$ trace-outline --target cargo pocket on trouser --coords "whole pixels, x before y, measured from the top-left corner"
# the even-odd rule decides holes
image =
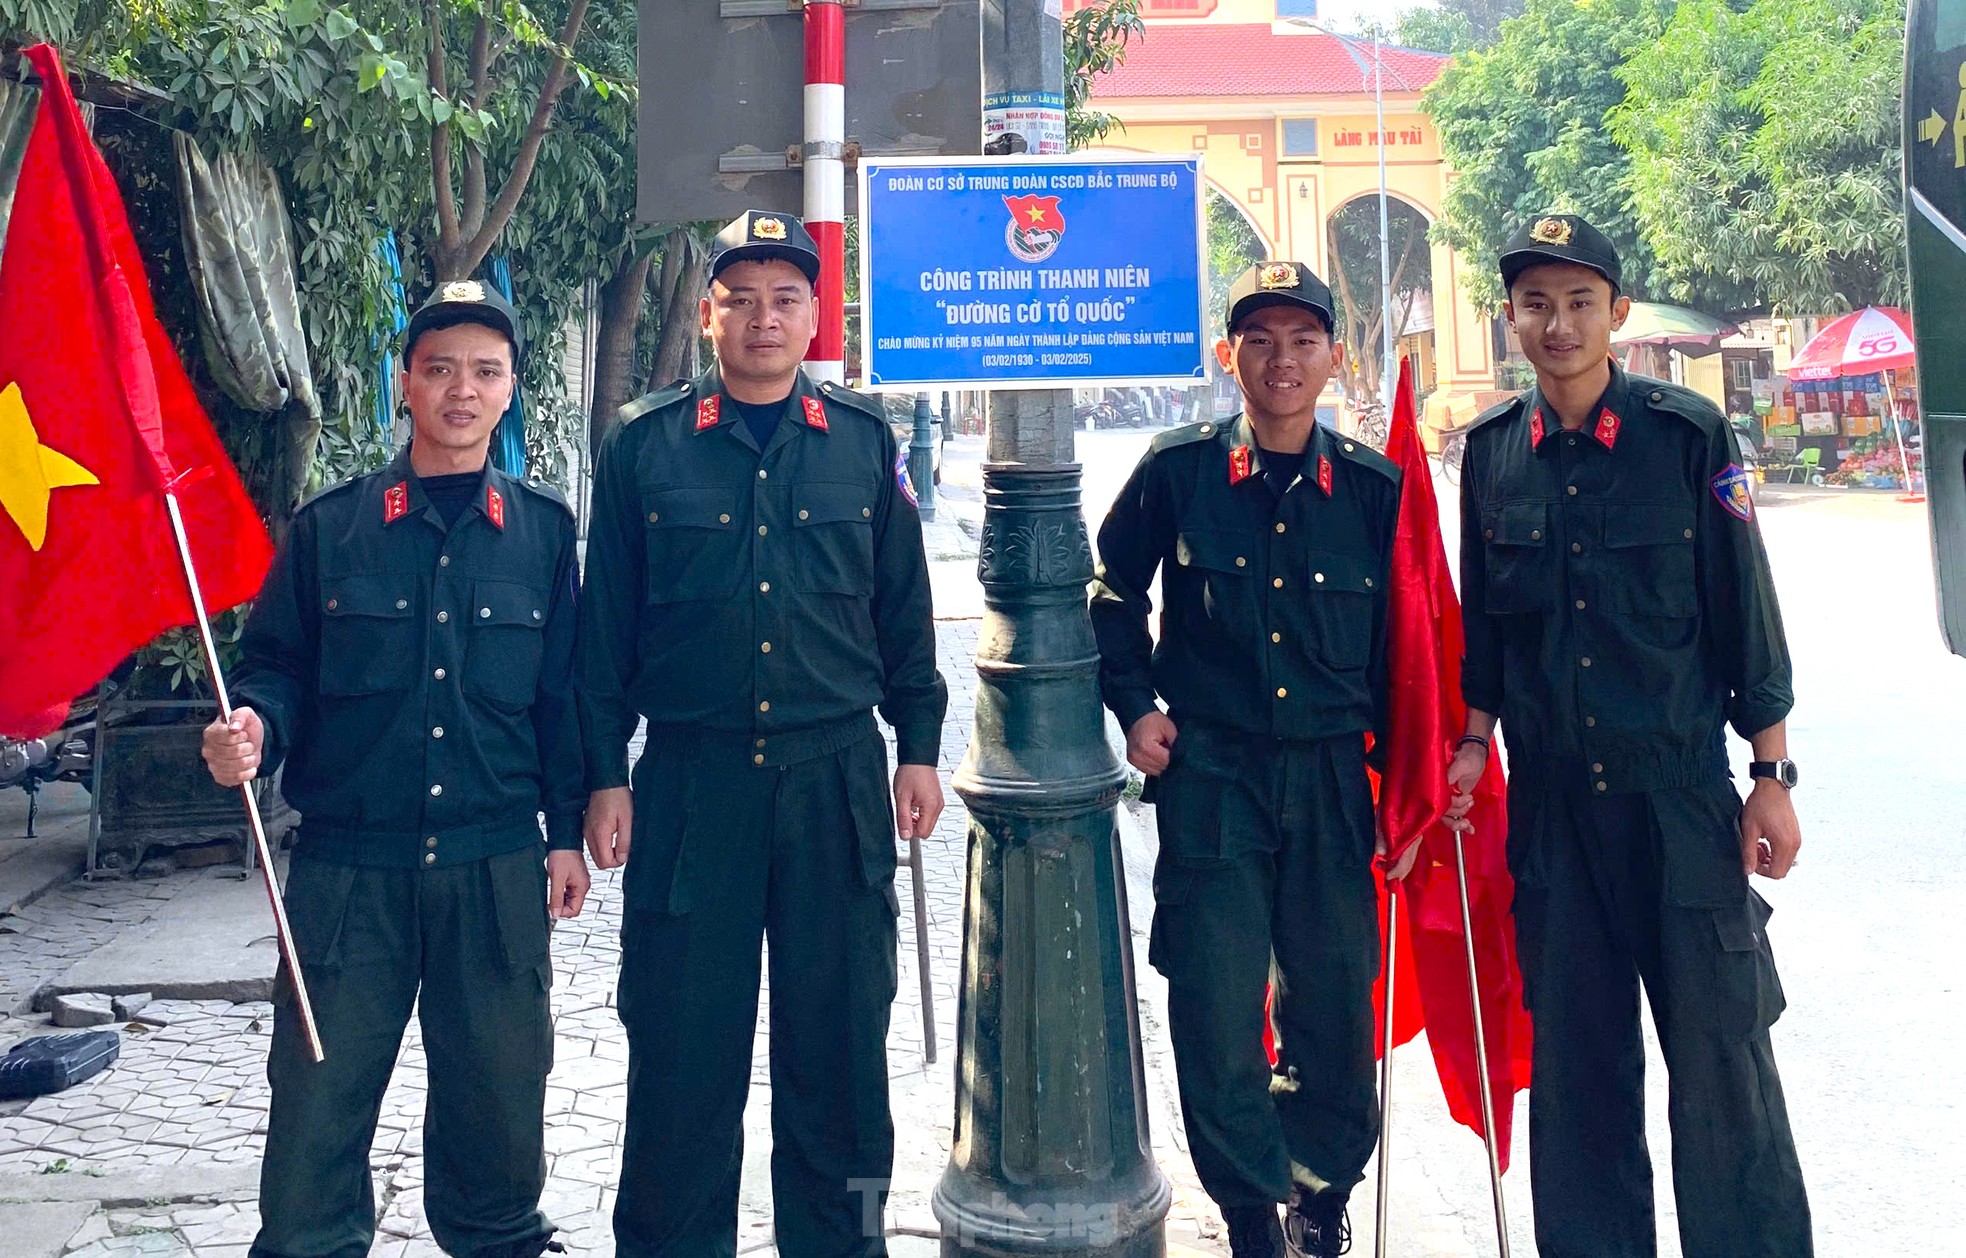
[[[319,971],[337,971],[341,968],[343,924],[359,869],[354,866],[297,858],[291,862],[282,898],[304,976]],[[272,996],[275,1004],[291,1004],[294,990],[291,972],[283,957],[278,969]]]
[[[1157,862],[1153,877],[1154,913],[1150,929],[1149,962],[1165,977],[1172,980],[1176,977],[1173,968],[1183,952],[1174,941],[1181,931],[1181,920],[1188,908],[1199,872],[1170,859],[1164,853]]]
[[[538,1040],[536,1052],[542,1072],[550,1071],[553,1057],[553,1036],[549,998],[552,981],[550,946],[550,917],[547,911],[548,879],[541,850],[531,847],[486,859],[484,865],[493,903],[499,960],[503,967],[512,1003],[510,1032],[529,1022]]]
[[[690,904],[685,841],[694,819],[698,761],[695,749],[665,743],[650,746],[635,767],[631,848],[623,876],[624,919],[637,915],[663,916],[688,912]]]
[[[1730,781],[1723,779],[1706,785],[1649,792],[1648,797],[1659,846],[1663,902],[1668,906],[1680,908],[1739,909],[1749,888],[1741,861],[1739,822],[1741,804]]]
[[[1773,908],[1754,890],[1748,890],[1744,903],[1735,908],[1712,910],[1712,925],[1718,949],[1715,959],[1716,999],[1711,1002],[1717,1033],[1728,1042],[1746,1042],[1773,1026],[1786,1006],[1766,929]]]
[[[1159,776],[1155,802],[1161,861],[1213,861],[1223,857],[1225,780],[1198,770],[1177,739],[1173,758],[1167,770]]]
[[[898,915],[898,901],[893,885],[898,865],[894,811],[887,781],[887,756],[885,740],[877,733],[843,750],[836,758],[842,774],[842,783],[854,830],[861,885],[870,888],[885,887],[889,903]]]

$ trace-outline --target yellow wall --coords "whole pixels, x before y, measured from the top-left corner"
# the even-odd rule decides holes
[[[1679,356],[1685,386],[1707,397],[1724,411],[1726,410],[1726,397],[1723,355],[1718,352],[1699,358]]]

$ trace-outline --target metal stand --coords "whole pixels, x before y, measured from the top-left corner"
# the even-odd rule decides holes
[[[1498,1150],[1495,1138],[1495,1121],[1480,994],[1462,833],[1457,831],[1454,840],[1461,915],[1468,970],[1484,1141],[1488,1161],[1500,1257],[1511,1258]]]
[[[1398,901],[1398,880],[1387,880],[1387,917],[1384,944],[1384,991],[1383,1000],[1384,1024],[1380,1070],[1381,1121],[1379,1138],[1375,1235],[1375,1257],[1386,1258],[1388,1251],[1388,1229],[1390,1182],[1390,1153],[1393,1112],[1392,1099],[1392,1055],[1394,1048],[1394,1013],[1397,965],[1394,945],[1397,937]]]

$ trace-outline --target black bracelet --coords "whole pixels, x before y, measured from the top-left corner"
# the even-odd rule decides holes
[[[1462,737],[1457,745],[1457,749],[1471,744],[1480,746],[1487,753],[1490,749],[1489,739],[1478,735],[1468,734]]]

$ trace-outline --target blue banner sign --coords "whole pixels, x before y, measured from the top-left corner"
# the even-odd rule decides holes
[[[892,159],[865,161],[860,168],[862,360],[866,388],[899,390],[929,387],[1067,387],[1085,385],[1199,384],[1207,380],[1200,158],[1054,158]]]

